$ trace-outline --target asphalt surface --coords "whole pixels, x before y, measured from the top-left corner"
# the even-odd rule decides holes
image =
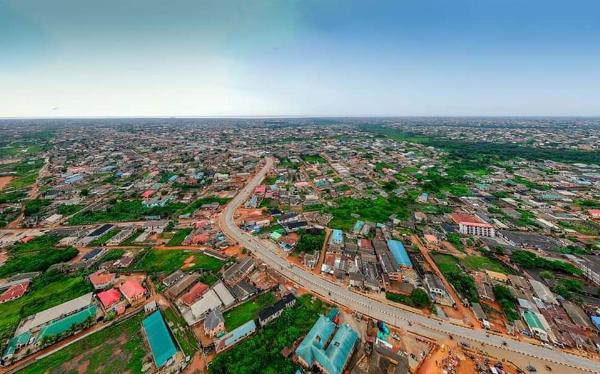
[[[234,211],[246,201],[274,164],[273,158],[266,158],[266,164],[233,200],[228,205],[219,218],[219,223],[224,233],[248,249],[258,258],[297,284],[338,304],[405,330],[437,340],[447,340],[451,334],[453,340],[468,343],[472,349],[479,349],[499,359],[506,359],[524,369],[529,365],[536,367],[538,373],[548,372],[544,365],[550,366],[553,373],[600,372],[600,362],[561,351],[519,341],[504,336],[489,334],[484,330],[475,330],[391,306],[330,282],[310,272],[291,264],[273,251],[270,243],[254,237],[237,227],[234,221]]]

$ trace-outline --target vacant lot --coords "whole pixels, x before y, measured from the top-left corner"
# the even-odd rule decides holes
[[[273,304],[275,301],[274,296],[270,293],[266,293],[229,311],[224,314],[225,324],[227,330],[230,331],[247,322],[258,317],[258,312],[262,309]]]
[[[188,235],[192,232],[192,228],[185,228],[177,231],[175,233],[169,241],[168,240],[167,246],[180,246]]]
[[[509,273],[509,270],[498,261],[487,257],[479,256],[466,256],[461,260],[466,267],[470,269],[477,270],[489,270],[502,273]]]
[[[107,373],[137,373],[141,372],[145,356],[149,354],[145,350],[144,340],[141,330],[141,322],[144,317],[141,313],[131,318],[120,322],[68,346],[55,353],[40,360],[22,370],[25,373],[80,373],[84,372]]]
[[[222,267],[223,262],[216,259],[200,253],[194,253],[183,250],[148,250],[139,262],[135,266],[136,270],[152,273],[163,273],[168,274],[180,269],[188,257],[193,257],[192,261],[187,262],[192,265],[186,267],[186,270],[199,270],[218,271]]]
[[[0,278],[7,277],[22,272],[44,271],[54,264],[61,262],[66,262],[77,256],[78,250],[72,247],[66,248],[58,248],[54,247],[60,239],[60,236],[54,235],[43,235],[32,240],[26,243],[20,243],[13,246],[9,249],[10,258],[0,269]]]

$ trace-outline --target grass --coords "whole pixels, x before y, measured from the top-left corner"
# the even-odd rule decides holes
[[[131,200],[116,201],[105,210],[92,211],[88,211],[76,214],[70,218],[68,224],[73,225],[92,224],[96,223],[109,222],[136,221],[141,219],[145,216],[159,216],[165,218],[174,214],[186,206],[180,203],[169,203],[161,207],[145,207],[139,199]]]
[[[23,373],[35,373],[58,372],[65,373],[76,372],[80,366],[86,365],[86,372],[122,373],[127,372],[140,373],[143,365],[143,360],[147,353],[144,348],[145,344],[141,329],[141,325],[144,315],[140,313],[130,318],[119,322],[105,329],[93,334],[33,363],[22,370]]]
[[[21,318],[28,316],[70,300],[80,296],[91,291],[91,285],[87,282],[83,276],[69,277],[60,273],[48,273],[33,281],[29,291],[21,298],[1,304],[0,305],[0,343],[4,344],[7,339],[12,336]]]
[[[144,229],[136,229],[136,231],[130,236],[127,239],[120,243],[120,246],[129,246],[134,245],[134,243],[135,239],[145,231]]]
[[[192,232],[192,228],[185,228],[177,231],[169,241],[168,241],[166,245],[169,246],[180,246],[188,235]]]
[[[246,302],[229,311],[224,314],[225,326],[228,331],[231,331],[249,321],[258,317],[258,312],[264,308],[273,304],[276,302],[272,293],[265,293],[252,300]]]
[[[72,247],[63,249],[54,247],[62,237],[48,234],[36,238],[26,243],[19,243],[13,246],[9,250],[9,258],[7,262],[0,267],[0,278],[10,276],[21,272],[44,271],[54,264],[71,260],[78,254],[78,250]]]
[[[121,230],[117,228],[116,228],[104,234],[99,238],[91,242],[92,245],[102,245],[106,244],[109,240],[118,234]]]
[[[486,257],[480,256],[467,256],[459,260],[468,268],[474,270],[489,270],[501,273],[509,274],[509,270],[497,260]]]
[[[156,250],[150,249],[143,255],[142,259],[135,264],[135,270],[151,273],[164,273],[169,274],[181,268],[185,260],[190,256],[194,256],[194,265],[188,269],[193,270],[206,270],[216,272],[223,266],[223,262],[212,257],[199,253],[193,253],[183,250]]]
[[[179,345],[186,356],[192,356],[199,348],[198,342],[193,333],[183,318],[171,308],[166,308],[163,312],[166,322],[168,323],[169,327],[174,334]]]
[[[101,258],[101,262],[108,261],[115,261],[119,259],[124,255],[125,251],[126,250],[120,249],[111,249]]]
[[[326,163],[326,160],[322,157],[320,155],[314,154],[312,155],[304,155],[301,157],[303,161],[307,162],[308,163],[320,163],[318,164]]]
[[[291,360],[284,357],[281,352],[284,347],[290,347],[294,341],[306,334],[317,320],[319,314],[325,314],[327,307],[318,299],[314,299],[308,294],[299,297],[295,307],[286,309],[281,316],[264,328],[258,330],[256,334],[246,339],[229,350],[221,353],[212,361],[207,372],[211,374],[234,373],[239,374],[262,373],[269,374],[292,373],[298,369],[298,365]]]
[[[451,255],[436,253],[431,255],[434,261],[442,273],[452,272],[456,271],[460,271],[458,264],[459,262],[457,258]]]

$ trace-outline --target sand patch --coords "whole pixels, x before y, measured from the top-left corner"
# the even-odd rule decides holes
[[[0,176],[0,190],[1,190],[7,186],[8,186],[11,181],[12,181],[13,177],[11,176]]]

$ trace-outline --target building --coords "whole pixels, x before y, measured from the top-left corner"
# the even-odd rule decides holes
[[[600,257],[592,255],[580,255],[575,257],[575,261],[579,268],[583,271],[583,275],[596,285],[600,285]]]
[[[536,313],[529,310],[525,310],[522,314],[525,321],[530,331],[538,338],[543,341],[548,341],[548,332],[544,329],[542,324]]]
[[[232,285],[238,282],[246,276],[250,274],[255,267],[255,262],[251,257],[247,257],[240,262],[234,264],[224,271],[222,277],[225,282],[229,285]]]
[[[95,290],[99,290],[108,288],[113,283],[115,278],[115,274],[108,272],[104,270],[99,270],[89,275],[89,279],[93,286]]]
[[[127,301],[131,304],[144,298],[146,291],[137,278],[132,277],[123,283],[119,288],[119,289],[124,296]]]
[[[558,305],[558,302],[551,290],[546,286],[542,283],[538,281],[533,279],[529,279],[529,281],[532,286],[534,294],[545,303],[550,304]]]
[[[462,234],[480,236],[491,237],[495,237],[495,230],[492,225],[487,223],[478,217],[473,215],[461,213],[454,213],[450,215],[454,222],[459,225],[459,232]]]
[[[203,295],[203,294],[207,292],[209,287],[206,285],[200,282],[199,282],[192,286],[191,288],[188,292],[183,295],[181,299],[184,304],[188,306],[190,306]]]
[[[156,367],[160,369],[164,366],[170,364],[173,360],[177,352],[175,344],[160,311],[156,311],[142,321],[143,329],[149,345],[151,349],[152,354]]]
[[[197,273],[192,273],[186,275],[177,282],[166,291],[165,295],[173,300],[177,298],[180,295],[193,284],[198,280],[199,276]]]
[[[431,297],[435,300],[437,298],[443,298],[447,297],[447,292],[440,278],[436,275],[428,272],[424,276],[424,281]]]
[[[256,325],[253,319],[235,329],[221,338],[215,342],[215,352],[219,353],[233,346],[247,337],[253,334],[256,330]]]
[[[389,249],[392,254],[395,261],[400,267],[408,268],[412,268],[413,265],[407,252],[402,242],[397,240],[388,240],[387,243]]]
[[[327,374],[341,374],[345,368],[350,359],[359,339],[359,334],[346,324],[340,325],[334,336],[333,334],[336,329],[336,324],[322,314],[295,351],[298,360],[305,368],[311,368],[314,364]]]
[[[343,230],[333,229],[331,232],[329,241],[329,245],[332,246],[342,247],[344,244],[344,239]]]
[[[100,301],[105,311],[110,309],[121,300],[121,294],[116,288],[112,288],[101,292],[96,295]]]
[[[16,331],[16,336],[28,331],[33,331],[53,321],[75,313],[88,307],[93,304],[93,293],[90,292],[75,299],[73,299],[64,303],[42,311],[24,319]]]
[[[184,272],[180,270],[177,270],[165,278],[164,278],[162,282],[163,286],[167,288],[172,286],[173,285],[185,276]]]
[[[53,321],[41,329],[36,339],[36,343],[41,344],[45,343],[45,339],[49,339],[66,333],[79,326],[88,322],[95,322],[97,313],[97,305],[92,304],[82,310],[59,319]]]
[[[219,309],[215,309],[209,313],[204,321],[203,326],[205,334],[210,337],[214,337],[219,334],[225,331],[224,319],[222,313]]]
[[[271,306],[265,308],[260,311],[258,315],[258,318],[260,326],[264,326],[268,323],[281,315],[285,309],[294,305],[297,299],[291,294],[285,294],[281,299]]]
[[[17,299],[23,296],[27,292],[29,285],[29,281],[24,282],[10,286],[9,288],[0,295],[0,304]]]

